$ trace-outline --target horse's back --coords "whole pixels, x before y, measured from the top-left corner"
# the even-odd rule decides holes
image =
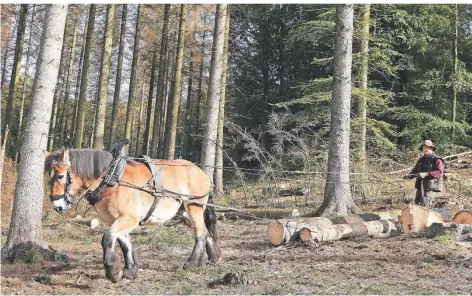
[[[181,159],[177,159],[175,160],[155,160],[154,163],[159,171],[161,170],[159,178],[163,188],[178,193],[199,196],[207,194],[209,191],[211,184],[210,180],[203,170],[193,163],[187,160]]]
[[[472,212],[463,211],[461,212],[456,213],[452,220],[452,222],[456,223],[457,224],[471,224],[472,226]]]

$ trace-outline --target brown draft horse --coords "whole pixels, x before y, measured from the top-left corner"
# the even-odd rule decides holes
[[[117,282],[123,277],[133,279],[137,277],[138,268],[129,234],[147,214],[154,200],[153,196],[130,185],[142,187],[151,179],[152,175],[145,163],[128,161],[119,179],[119,184],[114,187],[107,187],[98,197],[98,201],[93,206],[99,217],[109,228],[102,237],[103,257],[103,262],[106,272],[106,277],[113,282]],[[195,234],[195,244],[192,252],[183,269],[188,269],[200,266],[204,263],[205,249],[211,262],[217,264],[220,259],[220,251],[216,227],[216,215],[213,207],[206,207],[200,203],[212,202],[210,193],[211,183],[206,174],[196,165],[188,161],[180,159],[171,161],[165,160],[153,160],[157,170],[161,169],[159,175],[162,188],[184,195],[198,196],[202,198],[191,200],[184,200],[164,195],[158,199],[156,207],[147,223],[163,223],[171,219],[181,210],[186,212]],[[56,211],[63,213],[70,209],[73,202],[73,198],[78,192],[88,188],[92,190],[97,187],[100,182],[100,177],[106,172],[113,160],[112,154],[106,151],[87,149],[63,149],[46,155],[45,170],[50,173],[51,197],[56,197],[53,202]],[[125,261],[125,267],[122,271],[120,259],[114,251],[116,240],[122,249]]]

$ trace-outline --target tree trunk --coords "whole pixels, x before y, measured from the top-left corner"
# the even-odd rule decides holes
[[[8,125],[13,134],[15,134],[14,129],[12,124],[14,115],[15,99],[15,92],[16,94],[19,78],[19,73],[21,66],[21,62],[24,42],[24,38],[26,29],[26,20],[27,16],[28,4],[21,4],[19,23],[17,33],[15,51],[10,82],[9,90],[7,100],[7,105],[5,113],[4,126],[3,124],[4,131],[2,135],[2,139],[3,139],[5,128]],[[7,143],[7,147],[9,147],[11,142],[12,137],[11,135]]]
[[[154,115],[152,111],[154,91],[155,76],[157,61],[157,56],[158,48],[157,50],[157,43],[154,47],[153,57],[151,67],[149,94],[148,96],[147,109],[146,113],[147,113],[145,125],[144,135],[144,139],[142,149],[144,155],[149,155],[149,140],[153,141],[150,137],[151,132],[151,123],[153,116],[157,116],[157,109],[154,110]]]
[[[162,154],[162,158],[166,159],[168,151],[167,150],[169,138],[169,131],[171,123],[172,103],[173,93],[175,81],[175,59],[177,52],[177,48],[174,43],[169,57],[167,63],[167,70],[166,95],[166,99],[164,103],[164,125],[162,149],[161,154]],[[169,89],[167,86],[170,84]],[[175,39],[174,37],[170,40]]]
[[[51,152],[54,146],[54,142],[56,135],[55,131],[56,127],[57,114],[60,97],[62,94],[63,81],[64,71],[64,65],[63,65],[65,57],[65,43],[63,43],[61,53],[61,58],[59,66],[59,74],[57,80],[54,96],[53,102],[52,113],[50,119],[50,125],[48,139],[47,150]],[[64,31],[63,41],[66,39],[67,27]]]
[[[176,58],[175,79],[173,88],[172,107],[170,115],[170,129],[167,131],[169,135],[167,144],[166,148],[167,154],[167,159],[174,159],[175,153],[176,137],[178,117],[179,109],[180,105],[181,89],[182,68],[183,60],[183,55],[185,43],[185,32],[187,12],[187,5],[182,3],[181,8],[179,31],[177,47],[178,49]]]
[[[67,5],[46,5],[46,10],[42,36],[33,89],[31,108],[26,121],[24,143],[21,148],[21,158],[17,180],[11,222],[7,240],[2,250],[2,259],[13,261],[17,258],[23,260],[20,256],[25,255],[31,258],[31,253],[37,250],[47,249],[47,246],[43,240],[41,218],[43,199],[42,193],[44,189],[43,176],[46,143],[43,136],[48,133],[50,115],[52,107],[54,90],[57,79],[64,30],[67,13]]]
[[[164,115],[163,100],[164,102],[164,94],[166,70],[167,57],[168,37],[169,20],[169,16],[170,4],[165,4],[164,15],[164,21],[162,29],[161,44],[159,59],[159,67],[157,81],[155,111],[153,123],[152,135],[151,142],[151,146],[148,153],[150,152],[152,157],[157,158],[158,156],[158,144],[159,146],[159,150],[162,150],[161,144],[159,140],[163,138],[160,135],[160,131],[162,128],[161,120]]]
[[[215,175],[215,182],[216,188],[218,192],[223,192],[223,164],[224,126],[225,114],[226,84],[227,71],[228,53],[228,49],[230,26],[230,6],[228,4],[226,14],[225,37],[224,43],[222,72],[221,85],[221,93],[219,105],[218,125],[217,142],[216,148]]]
[[[192,50],[190,56],[189,69],[188,78],[188,82],[187,97],[186,106],[185,123],[185,127],[183,147],[183,158],[189,160],[190,160],[190,151],[191,133],[191,129],[192,121],[191,123],[192,113],[192,101],[193,71],[193,59],[192,61],[194,55]]]
[[[14,31],[16,27],[16,23],[11,23],[9,31],[12,30],[14,30],[8,36],[8,38],[6,42],[5,51],[4,55],[3,56],[2,71],[2,75],[0,87],[3,88],[4,85],[6,80],[6,73],[8,56],[10,49],[11,45],[10,42],[14,39],[10,36],[14,34]]]
[[[86,100],[86,95],[88,83],[88,79],[90,67],[90,59],[91,47],[93,40],[93,34],[95,19],[96,7],[95,3],[90,5],[89,15],[86,38],[85,49],[81,80],[80,89],[80,94],[78,103],[78,107],[75,126],[74,139],[74,148],[81,148],[82,144],[84,127]]]
[[[458,60],[458,24],[459,26],[458,17],[458,4],[455,4],[455,12],[454,33],[455,31],[454,38],[453,60],[452,86],[453,94],[452,115],[452,122],[455,123],[456,119],[457,97],[457,88],[455,82],[455,75],[457,74]],[[452,139],[454,139],[454,135],[455,129],[453,126],[453,130]]]
[[[209,93],[208,96],[207,109],[205,121],[205,129],[202,146],[201,162],[202,168],[209,177],[209,178],[213,180],[215,159],[218,124],[219,103],[221,92],[221,83],[223,63],[223,53],[224,47],[225,31],[227,4],[218,4],[216,10],[216,15],[213,42],[210,73]]]
[[[142,82],[142,94],[140,100],[140,104],[138,120],[137,135],[136,139],[135,152],[135,156],[138,156],[139,145],[141,129],[142,121],[142,117],[144,104],[145,84],[146,74],[144,71]],[[141,154],[143,154],[147,155],[147,153],[141,152]],[[147,116],[149,117],[151,114],[148,113]],[[144,142],[146,142],[146,138],[144,138]],[[152,85],[150,85],[150,88],[152,88]],[[152,103],[151,106],[152,108]]]
[[[201,118],[200,120],[201,115],[202,103],[202,92],[203,76],[204,64],[205,48],[205,44],[206,30],[203,31],[202,42],[201,57],[199,73],[199,81],[197,93],[197,101],[195,118],[195,122],[194,126],[195,126],[194,132],[195,136],[192,139],[192,162],[200,162],[197,155],[199,150],[199,145],[202,141],[197,136],[201,134],[200,132]],[[204,16],[203,25],[206,25],[206,16]]]
[[[120,98],[121,84],[121,80],[123,60],[124,45],[126,29],[127,5],[123,3],[122,8],[122,16],[121,25],[120,38],[118,58],[118,62],[116,75],[114,95],[111,125],[109,137],[109,145],[115,141],[116,130],[118,110]]]
[[[107,99],[109,75],[110,69],[110,63],[114,29],[115,4],[107,5],[106,26],[104,37],[103,52],[98,91],[98,98],[96,107],[97,109],[95,121],[94,138],[94,144],[93,148],[100,150],[104,149],[105,120],[105,115]]]
[[[70,127],[71,135],[71,139],[74,139],[75,131],[75,125],[77,117],[79,102],[79,95],[80,85],[82,70],[84,54],[85,46],[85,38],[84,38],[81,43],[82,43],[81,47],[79,63],[79,68],[77,74],[76,82],[76,86],[74,98],[74,108],[73,113],[71,119],[71,129]],[[84,32],[85,34],[86,27],[84,27]],[[87,19],[86,24],[88,21]]]
[[[360,55],[359,81],[358,87],[365,91],[368,87],[368,66],[369,58],[368,54],[369,46],[369,37],[370,15],[370,4],[362,4],[361,9],[360,51]],[[367,171],[366,140],[367,127],[366,118],[367,102],[365,93],[361,93],[357,98],[355,107],[357,119],[360,123],[357,148],[358,152],[358,171],[362,173]]]
[[[341,214],[351,213],[355,205],[351,195],[349,169],[349,148],[350,126],[351,82],[352,48],[353,26],[353,16],[354,4],[347,4],[345,5],[337,5],[337,21],[335,42],[334,59],[333,89],[331,107],[331,123],[327,172],[327,176],[323,202],[321,206],[318,210],[318,214],[325,216],[332,215],[336,213]]]
[[[140,25],[140,16],[141,6],[142,5],[138,4],[137,16],[136,21],[136,28],[134,42],[133,57],[132,62],[130,83],[129,92],[128,103],[126,117],[125,129],[124,138],[131,140],[131,133],[132,109],[134,105],[134,96],[136,80],[137,67],[139,51]],[[128,145],[124,148],[128,151]]]
[[[32,35],[33,27],[35,12],[36,5],[33,5],[33,10],[31,16],[30,29],[29,38],[29,42],[27,52],[25,68],[22,90],[22,97],[20,107],[19,117],[18,130],[18,135],[17,140],[16,147],[21,147],[22,143],[22,126],[24,109],[24,105],[26,93],[26,85],[27,77],[29,66],[29,62],[31,51]],[[14,161],[18,164],[19,160],[19,149],[16,149]],[[0,170],[1,175],[2,170]]]
[[[5,136],[1,144],[0,151],[0,192],[2,192],[1,190],[2,186],[3,168],[4,161],[5,155],[6,143],[8,139],[9,129],[8,125],[7,127],[6,125],[5,132]]]
[[[72,42],[70,49],[69,62],[67,74],[66,87],[62,108],[61,127],[59,133],[59,146],[68,146],[64,142],[64,134],[66,131],[66,122],[69,115],[67,111],[69,107],[68,103],[69,99],[71,83],[75,53],[75,49],[77,37],[77,31],[81,13],[80,7],[77,7],[78,10],[78,14],[74,23],[74,29],[73,33]]]

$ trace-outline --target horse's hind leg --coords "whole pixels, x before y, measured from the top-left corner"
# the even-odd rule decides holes
[[[125,268],[123,271],[123,276],[124,278],[133,279],[137,277],[138,270],[138,266],[134,251],[132,247],[131,238],[129,234],[125,234],[118,237],[118,241],[122,250],[124,256],[125,262]]]
[[[195,203],[185,204],[186,209],[195,234],[195,244],[192,252],[188,260],[184,265],[184,269],[190,269],[201,266],[203,264],[205,256],[205,250],[207,234],[208,234],[204,221],[203,216],[203,206]]]
[[[207,206],[204,212],[204,220],[207,231],[208,229],[208,234],[206,238],[206,251],[209,259],[212,263],[217,264],[220,262],[221,257],[221,253],[219,244],[219,240],[216,225],[217,227],[217,217],[215,209],[213,206]],[[211,204],[213,203],[212,198],[210,193],[208,203]]]
[[[118,255],[114,253],[114,250],[116,238],[109,232],[105,232],[103,236],[101,242],[103,250],[103,262],[106,272],[106,277],[110,280],[115,283],[121,279],[123,274],[122,269],[121,263],[120,259]]]

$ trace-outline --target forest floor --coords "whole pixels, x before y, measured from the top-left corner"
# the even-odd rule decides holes
[[[106,279],[102,263],[101,234],[104,229],[101,225],[94,229],[51,211],[43,225],[45,240],[52,248],[67,256],[58,258],[55,262],[34,261],[30,263],[1,264],[1,294],[25,295],[54,294],[260,294],[472,294],[472,242],[457,242],[448,230],[433,237],[424,232],[404,234],[395,237],[374,239],[363,237],[340,241],[328,242],[307,246],[297,243],[275,247],[270,244],[266,235],[267,220],[218,220],[218,227],[221,242],[222,260],[218,266],[208,265],[195,270],[186,271],[182,268],[192,250],[194,241],[191,229],[185,224],[171,221],[166,225],[149,226],[136,229],[132,237],[139,267],[138,279],[132,280],[122,280],[114,284]],[[8,229],[8,223],[2,223],[1,244],[5,242]],[[465,180],[472,181],[470,168],[462,172]],[[395,208],[403,208],[406,204],[396,203]],[[373,210],[371,205],[363,210]],[[88,219],[95,215],[90,213]]]

